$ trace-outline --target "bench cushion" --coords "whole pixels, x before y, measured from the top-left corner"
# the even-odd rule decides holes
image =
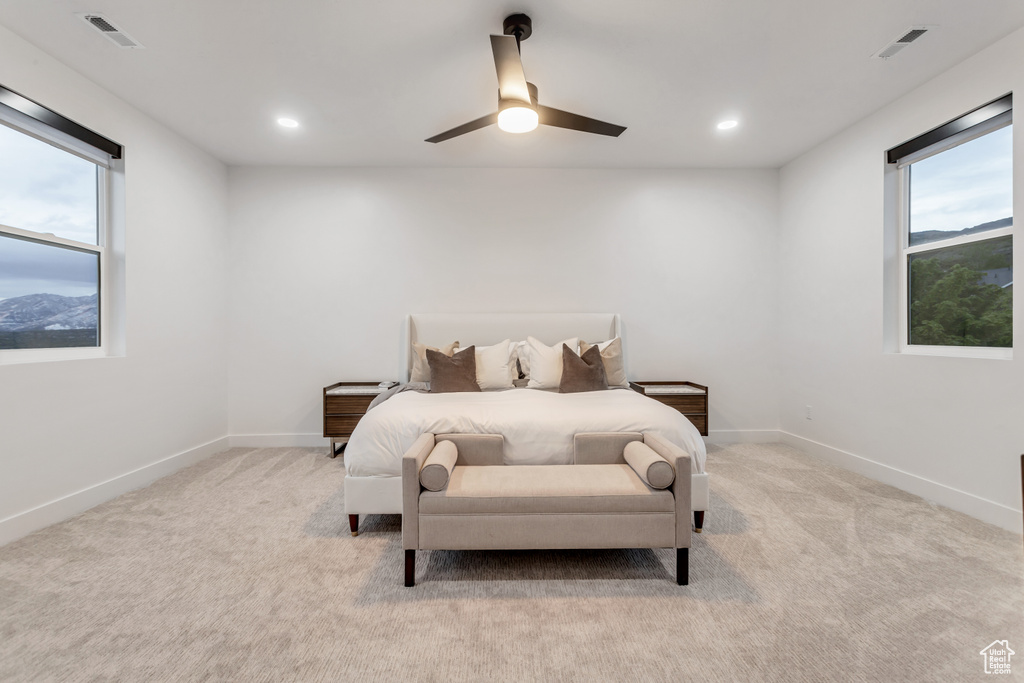
[[[654,490],[647,486],[627,464],[609,465],[477,466],[470,467],[456,466],[452,472],[447,488],[438,492],[424,491],[420,494],[419,511],[420,515],[441,514],[544,514],[673,512],[675,504],[673,494],[667,490]]]

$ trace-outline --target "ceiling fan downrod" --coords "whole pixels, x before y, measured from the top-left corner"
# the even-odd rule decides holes
[[[503,23],[503,34],[516,37],[517,47],[521,52],[521,41],[528,39],[532,34],[532,21],[528,15],[520,13],[507,16]]]

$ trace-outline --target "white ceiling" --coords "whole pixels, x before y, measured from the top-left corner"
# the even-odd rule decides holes
[[[1017,0],[602,0],[432,0],[146,0],[0,1],[0,23],[231,165],[662,167],[776,167],[1023,25],[1024,3]],[[496,110],[496,82],[488,35],[501,33],[503,17],[521,10],[533,17],[534,34],[522,47],[524,70],[545,104],[629,127],[619,139],[544,127],[525,135],[510,135],[491,127],[434,146],[424,138]],[[147,48],[139,51],[116,48],[74,13],[101,12]],[[889,61],[870,56],[914,24],[939,26]],[[742,126],[728,133],[716,131],[713,124],[726,117],[738,117]],[[273,122],[282,115],[299,119],[302,128],[287,132]]]

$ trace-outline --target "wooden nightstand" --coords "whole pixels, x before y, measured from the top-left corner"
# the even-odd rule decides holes
[[[644,381],[640,382],[630,382],[630,387],[634,390],[676,409],[690,420],[704,437],[708,435],[708,387],[687,381]]]
[[[343,451],[356,425],[364,414],[374,398],[394,386],[383,387],[371,382],[338,382],[323,389],[323,436],[330,439],[330,457],[335,457]],[[341,443],[341,448],[336,450],[336,443]]]

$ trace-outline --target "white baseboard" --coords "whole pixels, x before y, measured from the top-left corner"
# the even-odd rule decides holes
[[[268,448],[291,447],[320,447],[327,449],[330,440],[316,433],[307,434],[238,434],[229,436],[230,447]]]
[[[780,432],[776,429],[771,430],[709,430],[709,435],[704,439],[709,443],[717,445],[725,445],[747,443],[774,443],[780,441]]]
[[[971,516],[1015,533],[1022,533],[1022,512],[1006,506],[890,466],[780,430],[781,442],[846,469],[921,497],[925,499]]]
[[[145,486],[160,478],[226,450],[229,446],[227,436],[215,440],[142,467],[127,473],[9,517],[0,521],[0,546],[4,545],[45,527],[63,521],[125,493]]]
[[[319,434],[311,433],[299,434],[236,434],[229,437],[231,447],[269,448],[278,447],[306,447],[327,448],[329,440]],[[780,434],[778,430],[710,430],[706,442],[718,445],[724,445],[742,443],[771,443],[780,441]]]

